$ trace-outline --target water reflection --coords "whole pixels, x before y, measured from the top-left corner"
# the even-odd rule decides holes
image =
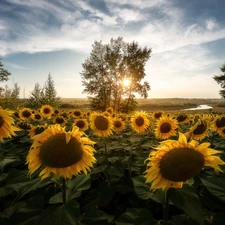
[[[212,109],[213,107],[206,105],[200,105],[195,108],[191,108],[185,109],[183,110],[199,110]]]

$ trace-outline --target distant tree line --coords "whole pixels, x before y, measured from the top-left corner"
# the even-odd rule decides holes
[[[37,109],[41,107],[43,105],[50,105],[53,107],[58,107],[60,102],[60,98],[58,97],[57,96],[57,91],[56,91],[54,82],[52,77],[50,73],[43,87],[41,87],[39,83],[35,83],[34,89],[33,90],[30,94],[29,98],[28,99],[27,106],[31,108]]]
[[[18,84],[19,83],[15,83],[12,88],[7,85],[3,88],[4,87],[0,87],[0,99],[1,107],[15,110],[21,107],[28,107],[33,109],[37,109],[41,107],[43,105],[50,105],[53,107],[58,107],[61,98],[57,97],[57,93],[53,79],[51,75],[52,74],[49,74],[45,83],[43,87],[38,83],[35,83],[34,89],[31,92],[28,99],[23,101],[19,98],[20,94],[20,88]],[[4,69],[3,70],[3,65],[0,61],[0,82],[6,81],[8,80],[11,73]]]

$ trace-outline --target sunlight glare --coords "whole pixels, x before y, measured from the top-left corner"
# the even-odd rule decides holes
[[[129,86],[131,81],[129,80],[131,79],[124,78],[123,83],[124,86],[127,87]]]

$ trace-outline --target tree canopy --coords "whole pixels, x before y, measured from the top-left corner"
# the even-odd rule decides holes
[[[5,81],[7,81],[8,80],[10,75],[11,75],[11,73],[4,69],[3,66],[2,62],[0,60],[0,82]]]
[[[220,69],[222,73],[223,74],[218,75],[214,75],[213,78],[221,87],[222,88],[219,92],[219,94],[223,97],[221,98],[225,98],[225,64],[223,64],[221,68],[220,66]]]
[[[108,107],[112,106],[115,110],[127,112],[134,105],[135,93],[137,93],[146,98],[150,89],[150,84],[146,81],[142,83],[142,81],[146,75],[145,72],[145,68],[146,62],[150,59],[151,49],[146,47],[142,48],[137,42],[126,43],[121,36],[116,39],[112,38],[108,44],[103,44],[102,41],[95,41],[92,46],[92,50],[89,56],[82,65],[83,69],[81,73],[82,83],[84,87],[83,93],[87,93],[91,101],[92,108],[96,110],[104,110]],[[124,81],[129,81],[125,85]]]

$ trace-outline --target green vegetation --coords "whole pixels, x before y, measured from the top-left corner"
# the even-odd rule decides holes
[[[223,64],[222,67],[220,67],[221,72],[223,73],[219,75],[215,75],[213,78],[221,87],[222,88],[219,92],[219,94],[223,97],[221,98],[225,98],[225,64]]]
[[[126,112],[134,110],[136,105],[135,100],[135,93],[139,93],[142,97],[148,97],[147,91],[151,90],[148,82],[142,82],[146,74],[144,68],[146,63],[149,59],[152,51],[146,47],[142,48],[137,42],[127,43],[120,37],[116,39],[111,39],[109,44],[102,44],[102,42],[95,41],[92,47],[92,50],[89,56],[82,65],[83,69],[81,73],[83,87],[85,87],[83,92],[87,93],[93,110],[100,110],[104,111],[108,107],[113,107],[114,110],[119,111]]]

